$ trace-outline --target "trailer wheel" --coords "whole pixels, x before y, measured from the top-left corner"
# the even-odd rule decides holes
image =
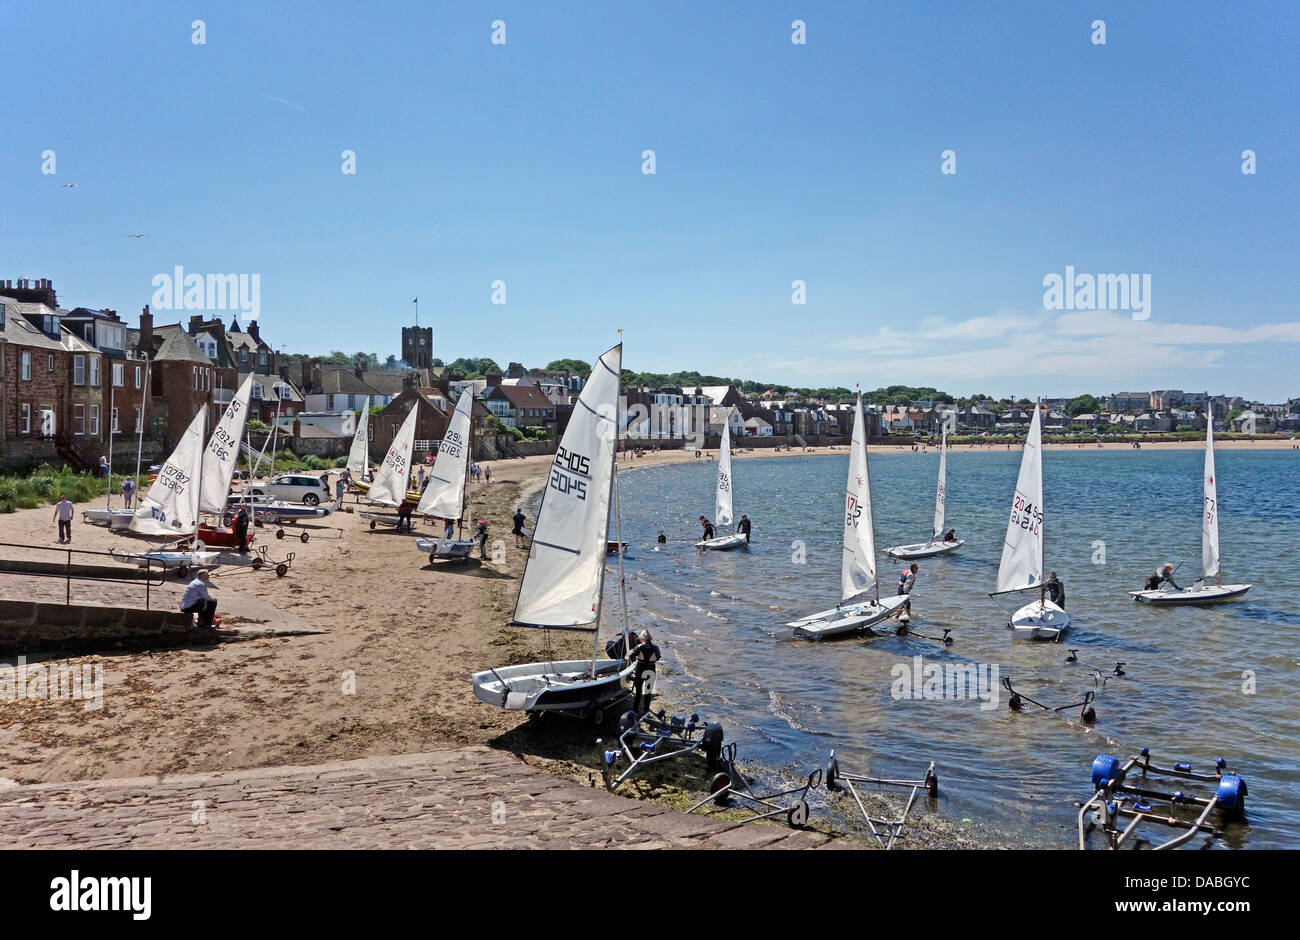
[[[372,520],[371,520],[369,524],[369,528],[373,530],[375,529],[377,525],[376,521]]]
[[[285,535],[285,531],[281,528],[276,530],[275,537],[278,539],[283,539]]]
[[[281,563],[277,565],[275,570],[278,577],[284,577],[287,573],[289,569],[287,563]]]
[[[928,795],[932,798],[937,798],[939,790],[938,776],[933,772],[928,772],[925,779],[925,788]]]
[[[260,557],[254,557],[251,562],[251,567],[255,570],[260,570],[263,565],[263,559]]]
[[[731,782],[729,775],[725,772],[721,772],[716,774],[711,778],[709,786],[709,792],[715,795],[714,801],[716,805],[723,806],[727,805],[728,800],[726,792]]]
[[[183,580],[189,575],[189,567],[183,564],[178,567],[176,571],[178,579]]]
[[[429,554],[429,561],[431,566],[433,566],[435,562],[436,557],[435,552],[431,551]]]
[[[808,821],[809,807],[805,800],[800,799],[788,810],[786,816],[788,824],[791,828],[803,828]]]
[[[309,532],[303,531],[300,535],[300,541],[305,544],[309,541]]]
[[[592,711],[591,716],[594,724],[599,725],[603,724],[605,717],[605,712],[603,708],[598,707]]]

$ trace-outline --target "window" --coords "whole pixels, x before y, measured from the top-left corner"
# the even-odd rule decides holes
[[[20,366],[21,380],[31,380],[32,362],[30,352],[23,351],[21,354]]]
[[[84,435],[85,431],[85,406],[82,404],[73,404],[73,415],[72,422],[74,435]]]
[[[98,356],[92,356],[89,361],[90,369],[90,383],[92,387],[99,387],[100,383],[100,367],[101,361]]]
[[[53,354],[47,354],[47,371],[52,374],[55,370],[55,358]]]
[[[140,366],[134,366],[134,384],[136,389],[140,389],[142,386],[142,371]]]
[[[73,377],[74,385],[81,386],[85,385],[85,356],[78,354],[73,356]]]
[[[192,375],[193,389],[197,391],[199,382],[198,375],[198,366],[192,366]]]
[[[20,432],[25,434],[31,431],[31,403],[22,403],[20,406]]]
[[[125,371],[124,364],[120,363],[112,363],[112,385],[115,387],[123,387],[125,382]]]
[[[100,405],[91,405],[89,411],[89,434],[92,436],[99,436],[100,430]]]
[[[259,383],[254,383],[250,389],[251,398],[260,400],[262,397],[262,389]]]
[[[134,429],[135,433],[139,433],[142,429],[142,411],[140,407],[135,407],[135,425]]]
[[[116,406],[111,409],[111,433],[116,434],[120,432],[119,423],[119,410]]]
[[[267,354],[265,350],[261,350],[258,356],[258,360],[260,365],[265,366],[267,363]]]

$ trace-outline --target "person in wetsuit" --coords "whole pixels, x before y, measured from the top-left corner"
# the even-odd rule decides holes
[[[737,531],[743,533],[745,536],[746,545],[750,543],[750,536],[752,524],[747,515],[743,514],[737,526]]]
[[[703,528],[703,540],[709,540],[715,538],[715,532],[713,524],[704,516],[702,514],[699,518],[701,524]]]
[[[655,663],[661,659],[661,650],[652,642],[649,630],[643,630],[639,636],[640,642],[628,653],[628,658],[634,665],[634,696],[633,711],[639,716],[649,710],[651,702],[650,684],[646,677],[646,673],[652,673],[656,671]]]
[[[1045,598],[1063,610],[1065,603],[1065,594],[1063,584],[1058,578],[1056,572],[1052,571],[1049,575],[1048,580],[1044,583],[1042,591],[1040,591],[1040,600]]]
[[[1144,587],[1145,590],[1158,590],[1162,584],[1167,582],[1176,590],[1181,590],[1173,579],[1173,565],[1170,563],[1166,563],[1147,578]]]

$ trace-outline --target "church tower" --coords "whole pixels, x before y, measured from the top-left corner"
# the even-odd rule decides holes
[[[402,359],[410,369],[423,370],[432,368],[433,350],[433,331],[431,327],[424,327],[414,326],[402,328]]]

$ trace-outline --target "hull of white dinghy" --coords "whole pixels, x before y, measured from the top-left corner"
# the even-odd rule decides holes
[[[1016,611],[1011,617],[1010,624],[1016,638],[1055,640],[1066,631],[1070,622],[1069,615],[1061,608],[1052,602],[1035,600]]]
[[[597,659],[593,677],[591,660],[582,660],[525,664],[491,669],[474,674],[472,678],[474,694],[480,701],[499,708],[529,712],[555,711],[579,714],[593,714],[629,696],[634,667],[621,660]]]
[[[743,533],[737,533],[732,535],[705,540],[695,543],[696,547],[705,550],[728,551],[748,544]]]
[[[953,552],[964,544],[964,540],[959,539],[949,542],[926,542],[893,547],[886,550],[886,555],[902,560],[912,560],[932,557]]]
[[[857,632],[887,619],[907,602],[908,596],[898,595],[866,603],[849,605],[821,612],[787,624],[794,627],[794,635],[801,638],[819,640]]]
[[[109,509],[92,509],[83,511],[83,522],[91,524],[104,525],[110,528],[128,528],[135,511],[126,509],[113,510]]]
[[[459,539],[427,539],[423,538],[416,541],[415,546],[421,553],[428,554],[431,562],[439,558],[450,559],[459,559],[467,563],[472,551],[477,543],[473,540]]]
[[[1177,590],[1147,590],[1130,592],[1136,601],[1159,606],[1200,605],[1220,603],[1238,598],[1245,594],[1253,585],[1247,584],[1230,584],[1222,585],[1199,582],[1189,587]]]

